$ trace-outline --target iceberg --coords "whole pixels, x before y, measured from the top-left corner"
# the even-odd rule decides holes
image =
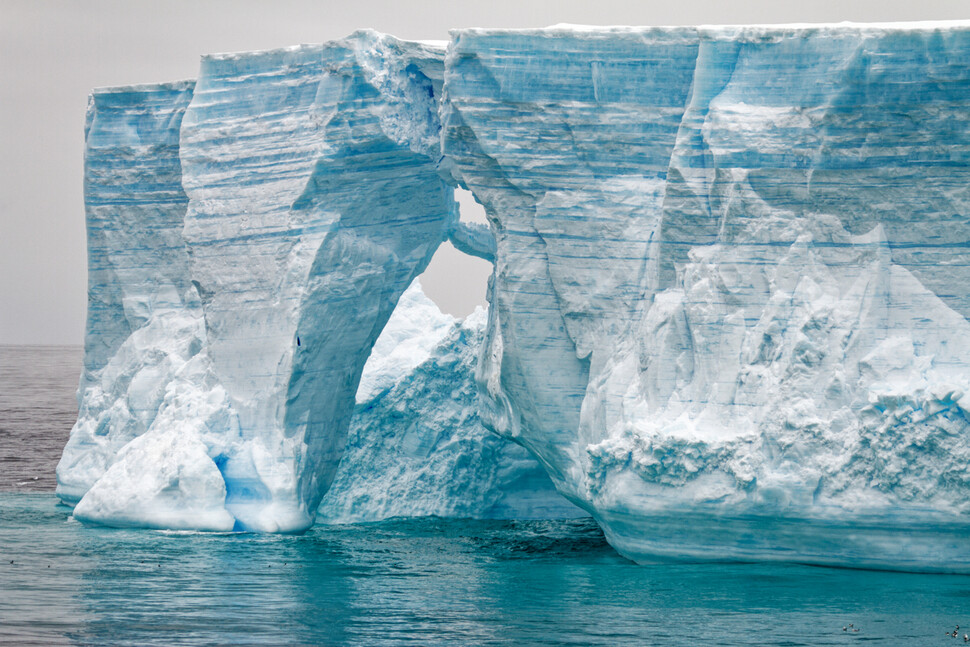
[[[86,189],[90,260],[89,319],[79,417],[58,471],[59,493],[81,519],[120,524],[297,532],[321,517],[351,521],[412,514],[542,514],[549,485],[595,518],[616,550],[632,559],[759,559],[914,570],[970,571],[970,114],[970,22],[642,28],[561,26],[522,30],[456,29],[446,47],[362,31],[342,41],[266,52],[205,57],[197,82],[96,91],[89,114]],[[442,241],[494,264],[487,311],[459,324],[407,290]],[[488,227],[459,221],[454,189],[468,189],[487,212]],[[387,324],[400,299],[401,321]]]

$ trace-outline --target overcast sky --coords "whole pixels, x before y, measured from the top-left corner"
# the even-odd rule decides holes
[[[557,23],[654,25],[693,24],[924,20],[970,18],[969,0],[660,0],[483,0],[475,3],[456,0],[348,0],[340,3],[323,0],[171,0],[152,2],[129,0],[0,0],[0,343],[79,344],[83,338],[86,297],[86,256],[82,189],[83,127],[87,95],[92,87],[193,78],[202,53],[270,48],[335,39],[367,26],[408,39],[447,39],[450,27],[539,27]],[[445,309],[461,316],[483,298],[488,264],[442,248],[423,279],[427,292]]]

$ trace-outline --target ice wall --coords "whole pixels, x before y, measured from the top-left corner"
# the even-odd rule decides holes
[[[80,394],[82,412],[59,468],[60,496],[76,505],[77,518],[116,525],[298,531],[309,526],[341,456],[361,369],[400,295],[425,267],[458,218],[452,190],[435,170],[440,156],[437,104],[443,72],[443,47],[405,42],[369,31],[339,42],[276,51],[205,57],[194,93],[192,84],[96,92],[87,143],[86,191],[91,249],[91,291],[86,372]]]
[[[194,82],[136,86],[95,91],[88,105],[84,181],[89,267],[88,313],[84,368],[78,393],[79,416],[58,469],[58,496],[75,504],[103,473],[122,447],[151,426],[172,376],[203,348],[205,336],[201,304],[188,275],[188,258],[180,233],[188,200],[182,188],[179,158],[179,128],[193,91]]]
[[[917,569],[970,570],[966,538],[970,522],[970,209],[968,190],[970,151],[970,27],[964,24],[669,29],[602,28],[456,31],[446,62],[443,147],[458,180],[487,208],[498,244],[482,384],[491,399],[483,416],[489,426],[535,451],[565,495],[595,514],[613,545],[630,558],[773,559]]]
[[[442,75],[442,50],[366,32],[340,43],[270,52],[204,58],[194,98],[182,123],[180,155],[188,204],[184,234],[191,259],[191,272],[202,297],[213,368],[239,415],[242,440],[249,449],[226,456],[227,507],[237,517],[259,516],[260,520],[246,525],[263,528],[306,528],[339,462],[361,369],[401,293],[426,266],[457,215],[452,189],[436,174],[440,153],[435,85]],[[252,481],[253,470],[266,478]]]

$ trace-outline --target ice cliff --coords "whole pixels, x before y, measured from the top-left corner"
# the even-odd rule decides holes
[[[630,558],[770,559],[910,569],[970,571],[970,33],[968,23],[678,28],[576,28],[454,31],[447,50],[363,32],[341,42],[282,51],[205,58],[198,83],[96,91],[89,116],[86,185],[91,285],[85,372],[79,393],[81,412],[59,470],[60,493],[84,519],[141,525],[297,530],[306,526],[333,481],[324,515],[352,518],[489,508],[479,489],[466,500],[422,478],[453,472],[492,446],[506,457],[519,450],[474,430],[458,456],[437,429],[484,426],[530,451],[562,494],[597,518],[613,546]],[[388,341],[362,380],[361,371],[398,298],[446,237],[461,251],[494,261],[487,325],[433,325],[420,350]],[[489,213],[489,230],[459,223],[451,190],[468,188]],[[477,411],[464,376],[479,334]],[[355,485],[355,462],[380,464],[384,478]],[[497,472],[484,460],[464,473],[483,488]]]
[[[119,524],[295,531],[308,527],[339,463],[361,371],[399,296],[423,269],[458,217],[451,189],[438,175],[439,146],[436,87],[441,86],[443,49],[364,32],[340,42],[277,51],[204,57],[199,79],[192,85],[107,90],[94,93],[87,139],[86,182],[91,278],[86,367],[79,395],[82,410],[58,470],[61,498],[78,502],[76,517]]]
[[[780,559],[837,564],[966,570],[970,567],[970,270],[970,30],[966,24],[922,25],[649,29],[466,30],[455,34],[446,63],[443,143],[457,176],[483,203],[493,221],[497,252],[482,383],[490,401],[483,414],[487,424],[535,452],[566,496],[592,512],[618,551],[639,561],[660,557],[719,559]]]

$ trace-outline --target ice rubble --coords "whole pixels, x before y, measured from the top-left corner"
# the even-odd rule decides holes
[[[320,507],[318,518],[326,522],[369,522],[391,517],[428,516],[483,519],[570,518],[586,514],[559,495],[538,462],[523,448],[484,429],[478,418],[478,393],[475,381],[475,370],[486,323],[486,313],[480,309],[460,322],[445,314],[424,294],[417,279],[402,297],[365,366],[345,451],[335,478]]]
[[[207,484],[213,465],[226,482],[226,507],[237,527],[287,531],[306,527],[338,466],[360,370],[399,296],[442,240],[495,263],[478,378],[481,422],[532,452],[565,496],[594,515],[615,547],[630,558],[775,559],[913,569],[970,570],[970,209],[970,23],[673,28],[556,27],[540,30],[456,30],[447,48],[405,43],[369,32],[330,45],[205,59],[199,82],[95,93],[88,135],[87,200],[91,254],[91,310],[80,418],[59,470],[61,497],[70,500],[124,485],[139,469],[135,442],[185,456],[187,473]],[[448,353],[428,345],[376,354],[389,364],[363,379],[364,404],[401,410],[409,426],[422,416],[400,403],[440,380]],[[349,454],[413,447],[364,415]],[[167,499],[208,511],[219,489],[182,487],[178,469],[157,468],[168,475]],[[487,210],[490,230],[457,222],[451,191],[466,187]],[[346,495],[354,474],[342,464],[331,514],[367,517]],[[404,457],[381,454],[388,470],[418,475],[423,444]],[[480,333],[453,323],[431,331],[456,349]],[[428,359],[393,386],[381,379],[419,352]],[[378,516],[435,506],[396,506],[375,486]],[[404,478],[380,486],[407,489]]]

